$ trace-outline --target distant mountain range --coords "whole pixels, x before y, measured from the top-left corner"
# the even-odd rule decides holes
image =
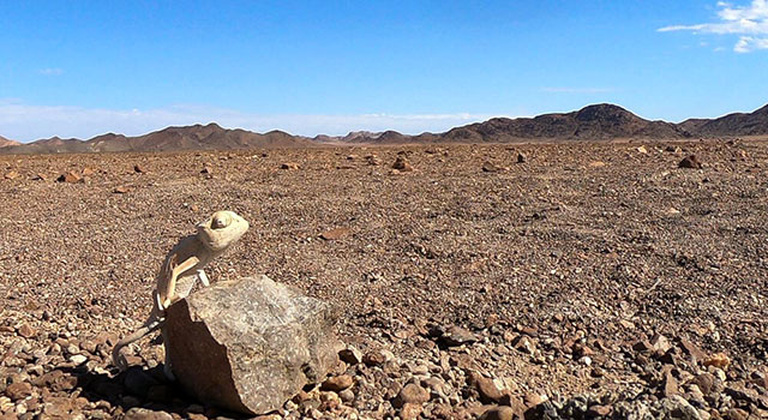
[[[326,144],[390,144],[451,142],[472,143],[500,143],[522,141],[594,141],[620,139],[672,139],[753,136],[768,135],[768,105],[750,113],[735,113],[714,119],[689,119],[680,123],[646,120],[621,107],[610,104],[588,105],[575,112],[546,114],[530,118],[494,118],[484,122],[457,127],[443,133],[425,133],[413,136],[390,131],[376,133],[364,131],[352,132],[345,136],[332,136],[320,135],[313,138],[292,135],[281,131],[272,131],[262,134],[239,129],[225,129],[214,123],[181,127],[170,127],[141,136],[133,137],[110,133],[98,136],[88,140],[51,138],[23,144],[0,137],[0,153],[73,153],[223,149],[274,148],[309,147]]]

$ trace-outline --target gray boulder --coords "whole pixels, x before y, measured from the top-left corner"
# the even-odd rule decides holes
[[[267,413],[279,408],[307,384],[320,383],[337,361],[337,352],[344,347],[334,334],[334,325],[338,317],[334,310],[326,303],[304,295],[296,289],[276,282],[263,275],[229,282],[220,282],[201,290],[174,304],[168,309],[165,330],[167,350],[173,373],[180,384],[201,401],[234,411],[254,415]]]

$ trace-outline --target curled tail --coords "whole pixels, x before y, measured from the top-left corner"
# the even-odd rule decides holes
[[[112,353],[112,359],[113,365],[117,366],[122,371],[126,370],[128,366],[127,360],[125,358],[120,352],[122,348],[140,339],[162,327],[164,323],[165,319],[161,319],[156,317],[150,317],[141,327],[129,335],[120,340],[114,347]]]

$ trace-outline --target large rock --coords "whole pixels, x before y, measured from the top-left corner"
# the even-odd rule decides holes
[[[306,296],[297,290],[276,282],[263,275],[230,282],[221,282],[196,292],[168,308],[165,329],[169,359],[178,382],[201,401],[231,410],[249,414],[263,414],[277,409],[309,383],[320,383],[337,360],[337,353],[343,346],[333,333],[337,315],[327,303]]]

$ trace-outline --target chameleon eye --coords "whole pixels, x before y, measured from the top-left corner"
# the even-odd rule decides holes
[[[231,223],[231,219],[229,215],[225,213],[221,213],[219,214],[215,214],[211,223],[211,227],[214,229],[219,229],[227,227]]]

